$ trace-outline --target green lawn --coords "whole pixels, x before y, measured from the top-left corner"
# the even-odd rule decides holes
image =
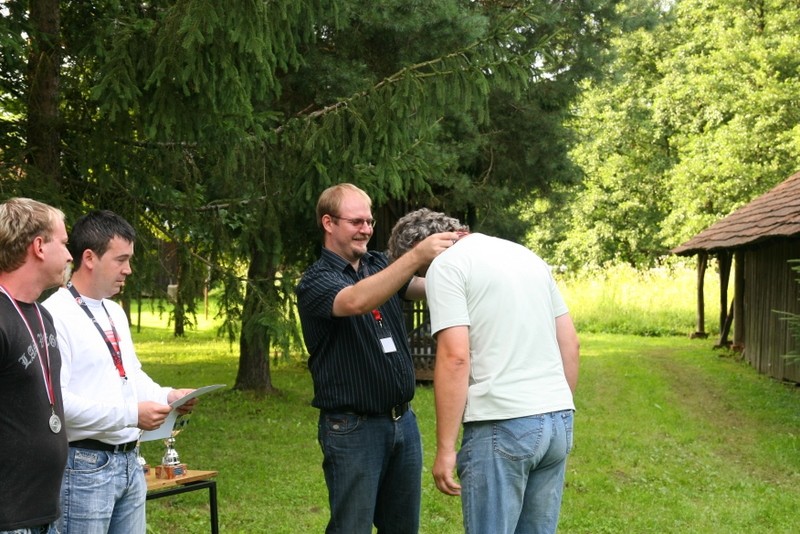
[[[691,340],[685,337],[650,337],[582,333],[582,367],[577,402],[575,448],[569,462],[559,533],[800,533],[800,390],[762,377],[741,362],[712,350],[712,340]],[[230,388],[205,396],[186,431],[177,438],[177,450],[190,468],[218,470],[220,526],[223,533],[322,533],[327,519],[327,498],[321,467],[321,453],[316,442],[316,411],[309,405],[313,390],[308,372],[297,362],[280,362],[273,364],[273,383],[283,394],[264,398],[232,390],[238,364],[236,351],[206,332],[191,332],[188,339],[174,339],[167,330],[145,328],[136,338],[139,355],[150,375],[163,384],[184,387],[226,382]],[[436,492],[429,472],[434,452],[434,417],[432,387],[419,386],[414,404],[420,422],[426,459],[423,477],[422,534],[462,533],[459,501]],[[155,533],[207,533],[207,492],[197,492],[148,502],[149,531]],[[151,464],[158,462],[163,451],[161,443],[145,443],[142,451]]]

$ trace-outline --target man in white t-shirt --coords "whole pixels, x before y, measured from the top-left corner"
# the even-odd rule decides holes
[[[574,405],[573,394],[578,380],[579,344],[575,328],[546,263],[527,248],[503,239],[464,231],[458,242],[434,259],[424,272],[431,325],[437,344],[434,384],[437,420],[437,453],[432,471],[438,489],[448,495],[460,495],[466,533],[555,533],[560,509],[567,456],[571,449]],[[431,233],[461,230],[459,220],[423,208],[406,215],[395,225],[389,243],[389,256],[395,260]],[[463,437],[460,449],[456,453],[456,441],[463,422]],[[460,484],[453,477],[457,467]]]
[[[162,387],[145,373],[135,351],[126,314],[120,305],[109,299],[121,291],[131,270],[130,261],[134,251],[135,230],[125,219],[107,209],[89,213],[77,220],[69,236],[69,245],[74,261],[74,271],[69,283],[50,296],[43,304],[53,316],[62,357],[61,381],[69,449],[62,487],[63,524],[61,534],[146,534],[145,505],[147,487],[143,470],[137,459],[137,442],[142,430],[153,430],[162,425],[171,410],[170,404],[193,390]],[[197,401],[193,398],[181,408],[187,411]]]

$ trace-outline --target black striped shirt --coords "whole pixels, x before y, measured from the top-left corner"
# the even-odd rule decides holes
[[[379,308],[383,331],[372,313],[345,317],[334,317],[332,313],[334,300],[339,291],[364,277],[377,273],[388,265],[386,254],[370,251],[361,258],[359,274],[345,259],[323,247],[321,257],[304,274],[297,288],[298,306],[305,343],[310,356],[308,362],[314,385],[313,407],[330,411],[347,411],[366,414],[386,414],[395,406],[409,401],[414,397],[415,378],[413,365],[408,345],[400,295],[405,293],[407,284]],[[389,331],[398,352],[385,353],[380,341]]]

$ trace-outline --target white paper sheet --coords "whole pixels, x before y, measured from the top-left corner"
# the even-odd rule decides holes
[[[226,386],[225,384],[216,384],[199,388],[169,404],[173,409],[167,417],[164,423],[157,429],[143,432],[139,440],[141,442],[163,439],[170,437],[174,428],[176,421],[180,415],[177,409],[187,402],[193,399]]]

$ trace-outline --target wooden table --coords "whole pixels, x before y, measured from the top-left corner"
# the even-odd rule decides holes
[[[210,521],[212,534],[219,534],[216,483],[214,479],[219,472],[215,471],[187,470],[185,475],[171,479],[160,479],[155,477],[155,469],[151,468],[150,472],[146,476],[148,494],[146,500],[152,500],[178,494],[205,489],[209,490]]]

